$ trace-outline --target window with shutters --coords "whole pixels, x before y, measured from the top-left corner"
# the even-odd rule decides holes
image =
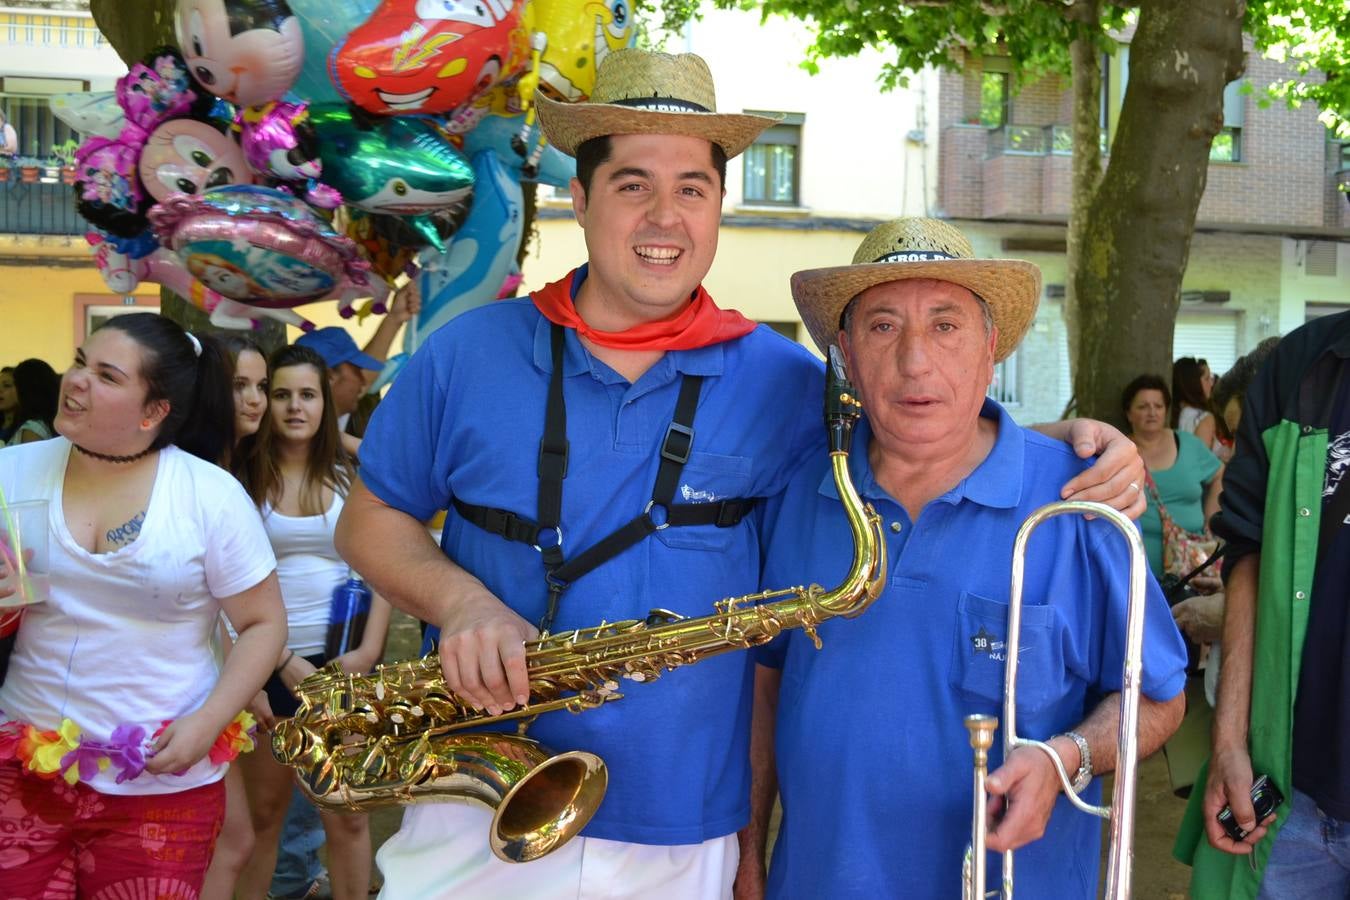
[[[1203,359],[1208,363],[1211,372],[1218,376],[1228,371],[1239,356],[1238,342],[1240,315],[1237,311],[1224,310],[1215,312],[1181,311],[1177,317],[1174,332],[1172,359],[1188,356]],[[1170,380],[1170,372],[1158,373]]]
[[[1237,162],[1242,160],[1242,132],[1246,99],[1242,80],[1232,82],[1225,86],[1223,96],[1223,107],[1224,121],[1222,129],[1215,137],[1211,145],[1209,157],[1211,161],[1230,162]]]
[[[1305,321],[1311,321],[1323,316],[1339,314],[1350,311],[1350,305],[1334,303],[1314,302],[1310,302],[1305,305]]]
[[[1304,263],[1306,275],[1316,277],[1335,277],[1337,273],[1337,261],[1339,244],[1332,241],[1309,241],[1306,247]]]
[[[778,124],[766,129],[746,151],[743,157],[744,200],[746,204],[800,206],[800,149],[804,115],[746,110],[752,114],[763,115],[778,119]]]

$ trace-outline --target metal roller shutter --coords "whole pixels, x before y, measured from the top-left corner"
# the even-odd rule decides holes
[[[1174,334],[1173,359],[1188,356],[1205,359],[1214,375],[1219,376],[1228,371],[1239,356],[1238,339],[1238,315],[1234,312],[1195,312],[1183,310],[1177,316]],[[1159,373],[1170,378],[1170,373]]]

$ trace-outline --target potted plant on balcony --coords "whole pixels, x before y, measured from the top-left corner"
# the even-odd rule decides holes
[[[14,164],[19,170],[21,183],[36,183],[39,179],[41,173],[42,161],[34,157],[24,156],[15,157]]]
[[[10,180],[11,170],[11,161],[9,157],[0,157],[0,183],[5,183]]]
[[[52,148],[52,155],[61,162],[60,174],[62,182],[67,185],[74,185],[77,179],[78,169],[75,164],[75,155],[78,144],[75,140],[69,139],[62,144]]]

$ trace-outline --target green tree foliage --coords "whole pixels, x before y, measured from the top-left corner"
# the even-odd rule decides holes
[[[1104,5],[1100,25],[1086,25],[1070,12],[1074,4],[1047,0],[1007,0],[995,3],[972,0],[774,0],[714,0],[717,8],[758,10],[766,17],[776,15],[808,22],[814,32],[814,41],[806,51],[803,67],[815,73],[822,58],[854,56],[866,48],[877,48],[890,57],[878,76],[884,89],[905,85],[910,74],[928,65],[960,68],[964,53],[1008,55],[1021,82],[1052,72],[1070,73],[1069,46],[1074,39],[1085,36],[1103,52],[1112,52],[1116,45],[1107,35],[1107,29],[1123,26],[1128,8]],[[665,29],[678,30],[707,5],[699,0],[661,0]]]
[[[1295,70],[1297,77],[1272,86],[1271,93],[1295,105],[1308,100],[1320,106],[1322,121],[1335,131],[1340,140],[1350,140],[1350,4],[1347,0],[1254,0],[1248,8],[1247,30],[1252,34],[1258,48],[1273,58],[1287,61]]]

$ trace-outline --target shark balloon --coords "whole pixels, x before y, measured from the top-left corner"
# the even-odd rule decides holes
[[[444,237],[433,215],[468,209],[475,177],[468,161],[439,130],[425,120],[408,117],[369,119],[344,105],[323,104],[310,107],[310,121],[317,136],[323,168],[323,182],[338,190],[347,204],[370,213],[400,216],[433,247],[444,249]]]

